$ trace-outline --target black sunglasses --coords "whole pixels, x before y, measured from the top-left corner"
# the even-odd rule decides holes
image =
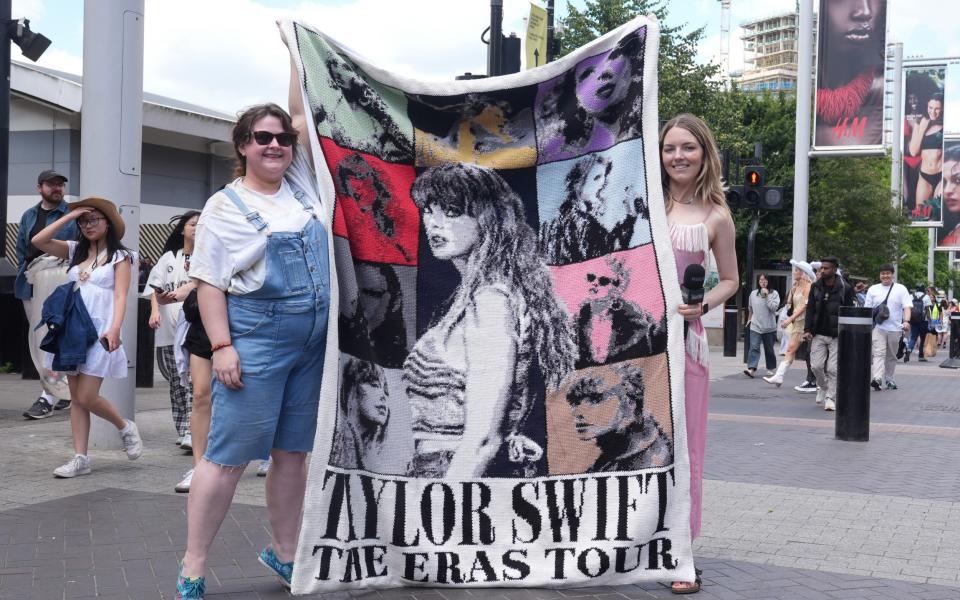
[[[586,276],[587,281],[590,282],[598,281],[599,285],[606,286],[612,283],[615,286],[619,286],[620,282],[619,278],[611,278],[604,276],[597,277],[594,273],[588,273]]]
[[[296,140],[296,134],[287,132],[283,132],[275,134],[267,131],[252,131],[252,137],[258,145],[265,146],[270,144],[275,138],[281,147],[289,147],[293,145]]]

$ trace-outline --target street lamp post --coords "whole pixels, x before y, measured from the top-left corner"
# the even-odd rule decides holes
[[[548,0],[547,5],[547,51],[546,62],[551,62],[556,58],[555,41],[555,30],[554,17],[555,15],[554,0]]]
[[[23,55],[35,62],[51,44],[50,40],[43,35],[30,31],[28,19],[12,20],[11,0],[0,0],[0,27],[3,27],[4,38],[0,44],[0,103],[0,256],[5,255],[8,200],[9,137],[10,103],[10,75],[11,57],[9,40],[15,43],[21,48]]]
[[[796,260],[807,260],[808,233],[809,165],[809,155],[811,138],[812,98],[813,93],[812,70],[813,42],[813,0],[799,0],[799,15],[797,85],[797,114],[795,127],[794,209],[792,255]]]
[[[503,6],[503,0],[490,0],[490,38],[488,52],[488,76],[496,76],[502,74],[503,63],[502,56],[503,41],[502,30]]]
[[[135,250],[139,245],[142,133],[144,20],[144,0],[85,0],[83,19],[84,32],[81,131],[80,196],[102,196],[115,202],[126,226],[123,244]],[[108,378],[103,381],[101,395],[108,398],[124,418],[135,421],[135,369],[137,353],[137,329],[136,271],[134,267],[127,300],[121,335],[128,361],[128,376],[120,379]],[[91,421],[90,441],[94,448],[119,448],[119,438],[113,425],[97,417]]]

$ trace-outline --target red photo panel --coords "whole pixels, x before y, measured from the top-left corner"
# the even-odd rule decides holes
[[[334,214],[333,234],[349,240],[353,258],[367,261],[412,266],[417,264],[419,212],[409,193],[415,176],[414,167],[385,162],[371,155],[340,147],[327,138],[321,137],[320,141],[326,162],[336,189],[336,202]]]

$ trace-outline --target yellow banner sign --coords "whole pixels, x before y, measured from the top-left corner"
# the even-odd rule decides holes
[[[525,68],[530,69],[543,64],[547,63],[547,10],[535,4],[531,3],[525,43]]]

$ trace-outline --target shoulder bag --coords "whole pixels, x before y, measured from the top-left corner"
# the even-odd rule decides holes
[[[879,325],[890,318],[890,314],[889,308],[887,302],[891,293],[895,283],[892,283],[883,302],[873,308],[872,317],[875,325]]]

